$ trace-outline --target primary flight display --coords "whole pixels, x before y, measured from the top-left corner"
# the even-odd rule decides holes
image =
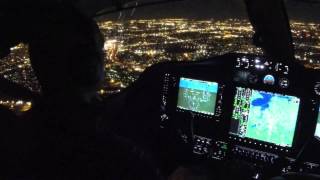
[[[177,108],[180,109],[187,110],[191,111],[208,115],[214,115],[215,109],[218,90],[219,85],[215,82],[213,82],[198,80],[186,78],[180,78],[178,97]]]

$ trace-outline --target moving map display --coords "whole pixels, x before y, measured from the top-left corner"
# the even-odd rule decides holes
[[[246,138],[258,140],[270,143],[284,147],[292,147],[297,121],[300,103],[300,99],[296,97],[292,96],[277,94],[269,92],[259,91],[246,88],[237,87],[231,123],[230,134],[232,134],[242,138]]]
[[[218,83],[198,80],[185,78],[181,78],[180,81],[179,85],[178,100],[177,106],[179,109],[188,110],[195,112],[196,112],[209,115],[214,115],[216,103],[218,88]]]
[[[315,135],[316,137],[320,138],[320,106],[318,110],[318,115],[316,128]]]

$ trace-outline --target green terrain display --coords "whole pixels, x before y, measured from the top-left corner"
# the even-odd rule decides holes
[[[215,108],[218,89],[218,84],[214,82],[203,81],[184,78],[180,79],[179,87],[178,100],[177,107],[181,109],[188,110],[195,112],[211,115],[214,115]]]
[[[233,112],[233,121],[238,121],[238,125],[237,132],[233,133],[239,136],[258,140],[271,143],[285,147],[291,147],[293,140],[295,132],[300,103],[300,99],[296,97],[283,95],[260,91],[247,89],[243,88],[237,88],[237,95],[235,103],[235,109]]]

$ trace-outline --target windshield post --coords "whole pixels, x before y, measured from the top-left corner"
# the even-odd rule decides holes
[[[258,1],[254,0],[245,0],[247,7],[248,15],[255,32],[255,36],[256,44],[257,45],[262,47],[266,55],[283,62],[288,63],[288,61],[294,60],[294,50],[291,31],[287,14],[283,0],[262,0]]]

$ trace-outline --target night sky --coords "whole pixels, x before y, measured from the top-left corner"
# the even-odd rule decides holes
[[[127,11],[122,14],[128,19],[132,19],[165,18],[171,18],[175,17],[180,18],[205,19],[209,19],[213,18],[217,19],[232,18],[240,17],[241,18],[247,18],[245,6],[243,0],[187,0],[185,1],[159,5],[140,8],[136,9],[132,15],[132,11]],[[287,0],[286,3],[289,15],[291,19],[295,19],[320,22],[320,4],[320,0],[303,0],[306,1],[318,1],[319,3],[304,3],[298,2],[299,0]],[[115,14],[106,16],[107,19],[112,18],[118,17],[119,13],[113,13]]]

